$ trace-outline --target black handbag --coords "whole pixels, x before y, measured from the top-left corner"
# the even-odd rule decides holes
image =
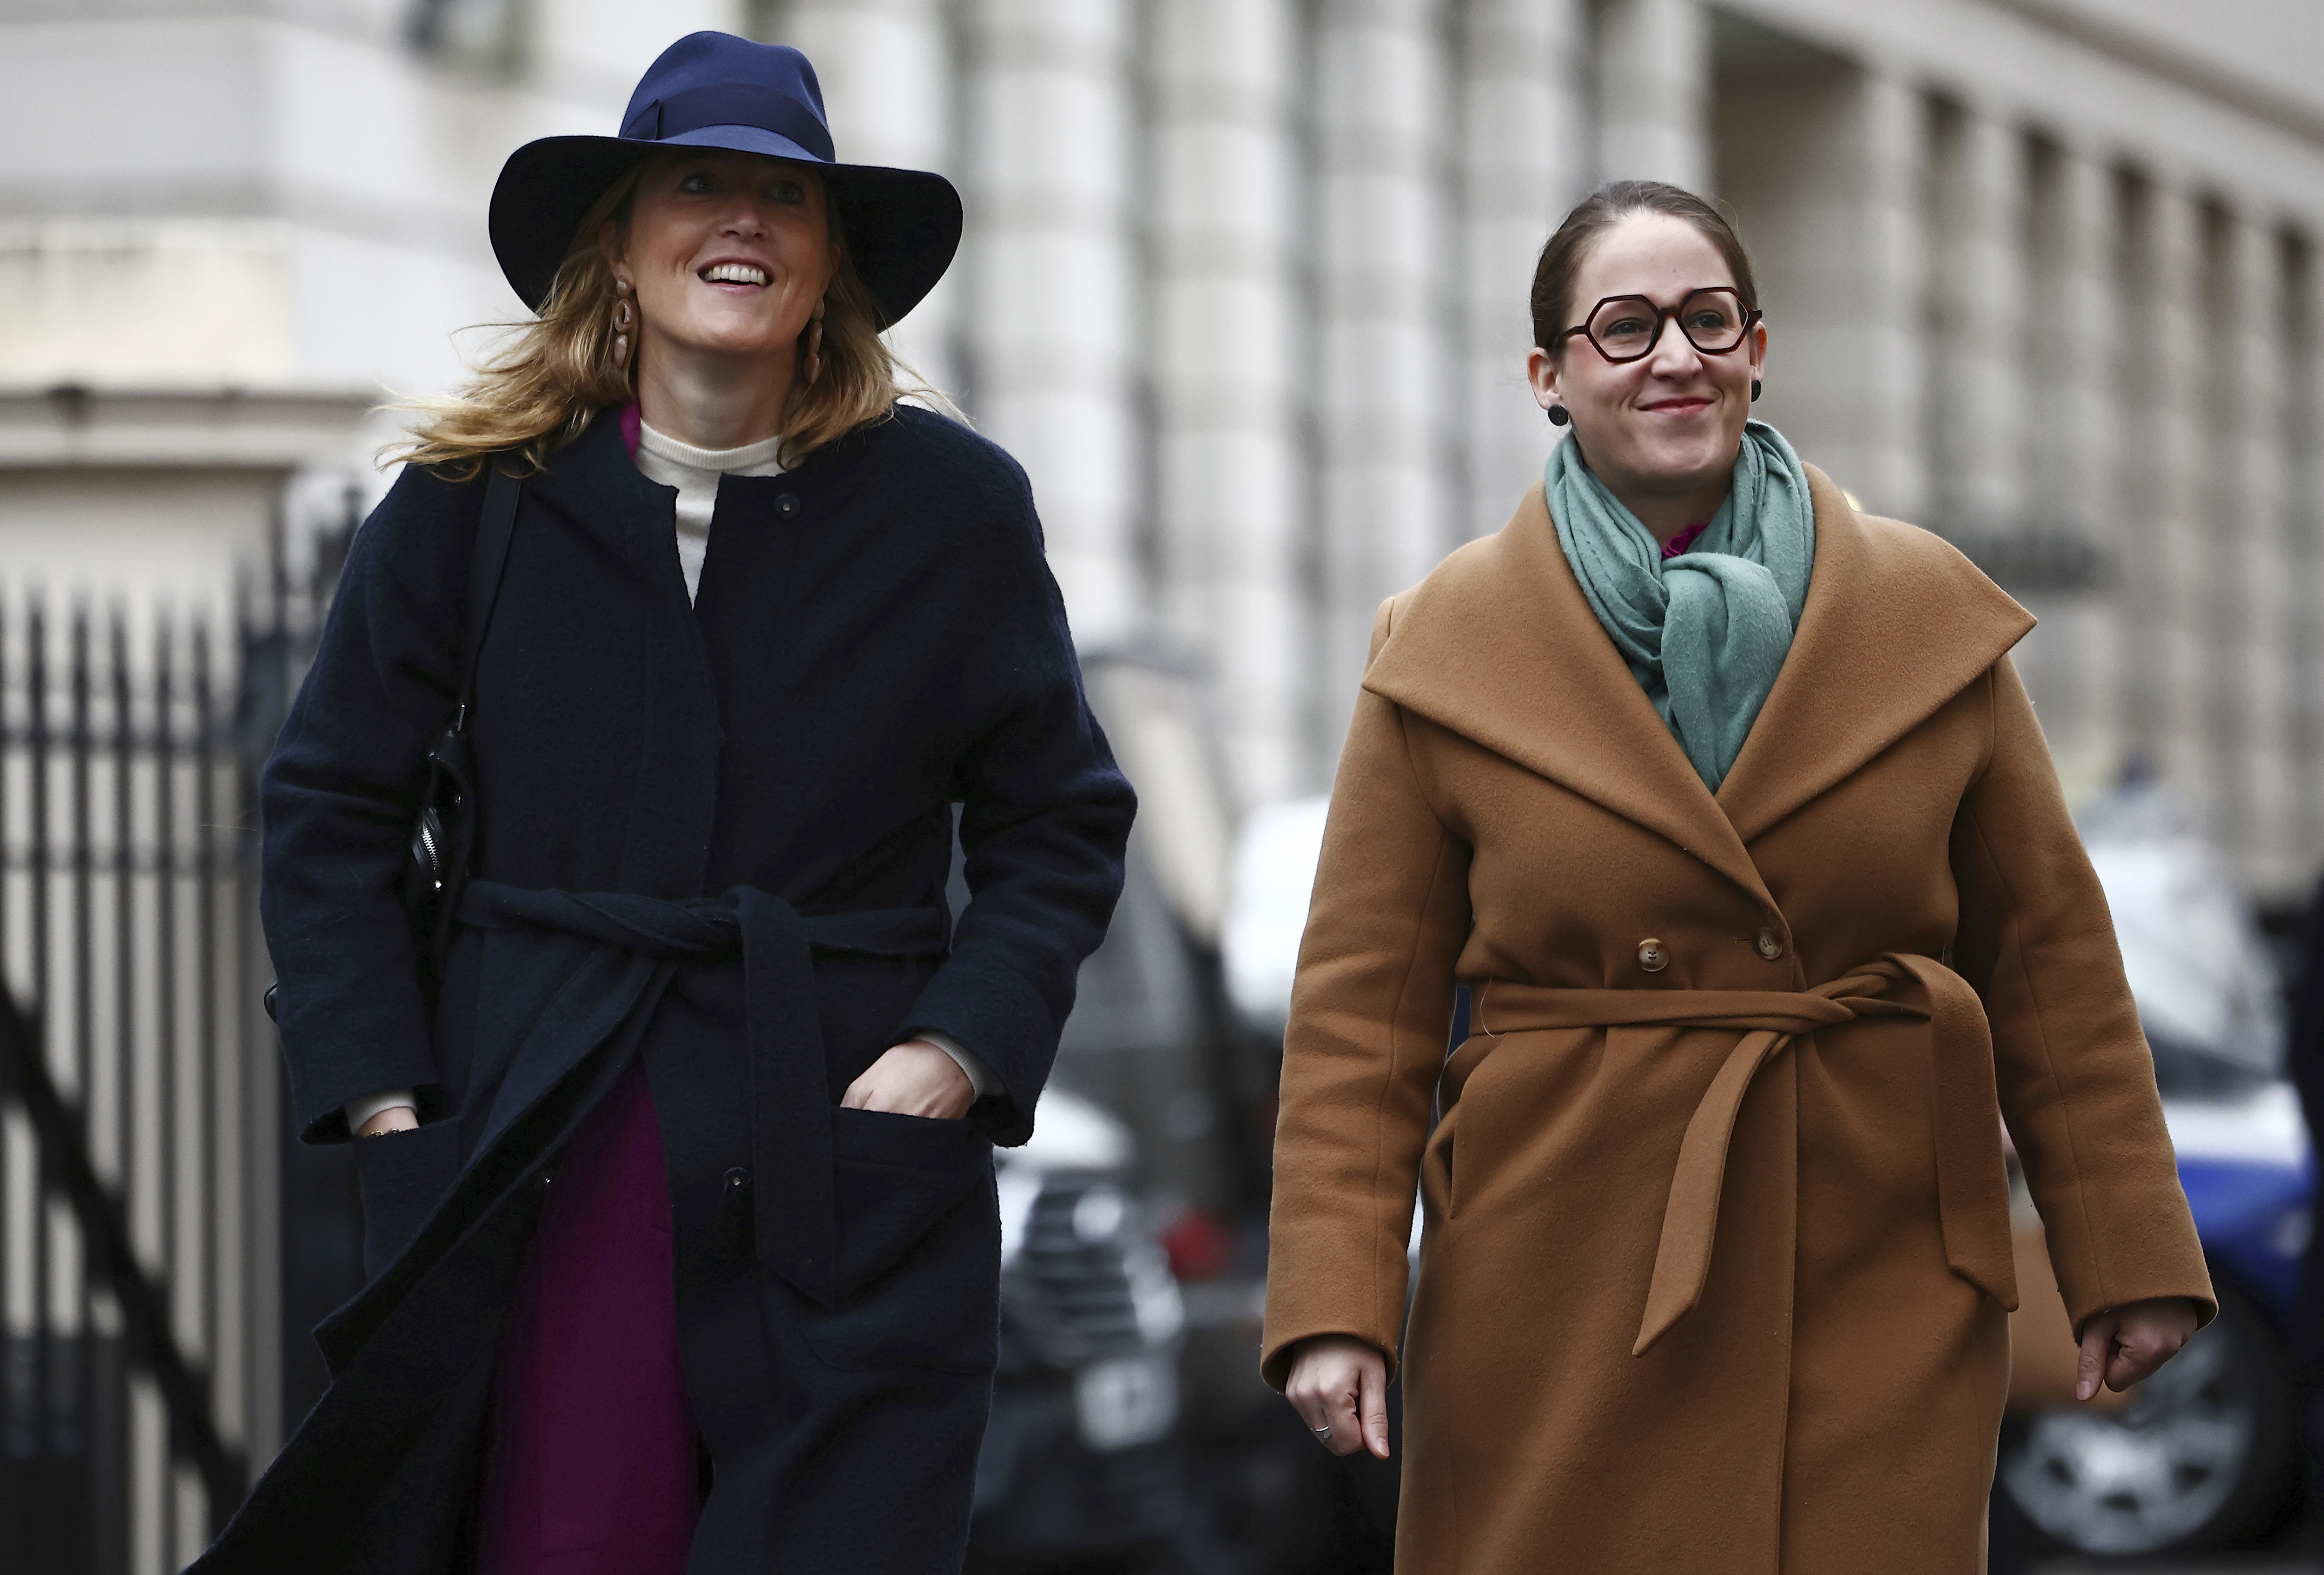
[[[473,748],[467,732],[473,714],[477,664],[500,590],[523,484],[495,465],[489,466],[485,496],[472,557],[466,594],[461,675],[453,715],[424,756],[428,773],[410,838],[398,890],[414,936],[422,992],[431,1009],[450,937],[457,898],[474,849],[475,827]],[[276,1018],[279,985],[270,983],[263,1000],[270,1018]]]

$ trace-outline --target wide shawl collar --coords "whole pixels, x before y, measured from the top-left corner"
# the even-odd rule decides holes
[[[2034,625],[2032,617],[1941,538],[1886,520],[1868,526],[1824,474],[1808,465],[1818,541],[1810,593],[1785,664],[1717,797],[1703,785],[1597,620],[1565,558],[1537,484],[1502,532],[1463,548],[1397,603],[1389,635],[1365,674],[1364,687],[1667,839],[1775,909],[1748,843],[1861,768],[1984,674]]]
[[[1501,533],[1462,549],[1399,603],[1364,681],[1366,688],[1662,836],[1778,912],[1748,844],[1891,747],[1986,672],[2033,626],[2031,617],[1940,538],[1887,520],[1867,524],[1825,475],[1808,466],[1818,541],[1811,590],[1785,664],[1717,797],[1708,790],[1599,623],[1565,558],[1538,485]],[[1930,1024],[1939,1202],[1950,1267],[2009,1308],[2017,1304],[2005,1181],[1998,1156],[1992,1045],[1981,1003],[1967,981],[1936,959],[1884,953],[1814,988],[1794,991],[1546,989],[1496,981],[1477,1005],[1478,1028],[1501,1034],[1552,1027],[1651,1026],[1732,1030],[1738,1036],[1713,1071],[1680,1149],[1634,1354],[1643,1354],[1700,1300],[1711,1261],[1728,1146],[1748,1084],[1796,1038],[1866,1017],[1909,1017]]]

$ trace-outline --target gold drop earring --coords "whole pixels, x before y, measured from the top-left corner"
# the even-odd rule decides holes
[[[820,352],[824,333],[824,323],[826,309],[825,301],[820,298],[812,310],[806,356],[807,365],[807,383],[811,386],[819,377],[823,367]]]
[[[632,288],[628,281],[617,279],[614,286],[617,299],[612,319],[613,330],[613,353],[617,371],[626,373],[629,360],[631,341],[630,332],[634,321],[634,309],[629,298]]]

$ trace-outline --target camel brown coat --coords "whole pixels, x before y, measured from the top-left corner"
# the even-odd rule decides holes
[[[1717,797],[1706,790],[1586,604],[1536,488],[1501,534],[1470,545],[1384,608],[1335,788],[1285,1050],[1264,1364],[1279,1386],[1293,1340],[1345,1331],[1404,1358],[1404,1484],[1397,1567],[1406,1575],[1532,1575],[1549,1570],[1646,1575],[1969,1575],[1982,1567],[1985,1506],[2009,1369],[2006,1310],[2015,1301],[2000,1118],[2016,1139],[2075,1326],[2099,1309],[2150,1296],[2212,1298],[2102,894],[2072,827],[2032,709],[2006,654],[2033,620],[1938,537],[1858,514],[1812,469],[1818,540],[1812,587],[1786,665]],[[1455,980],[1471,986],[1473,1036],[1444,1055]],[[1406,1252],[1417,1184],[1426,1224],[1406,1334]]]

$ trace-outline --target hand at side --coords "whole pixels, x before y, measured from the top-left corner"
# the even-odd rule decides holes
[[[2118,1393],[2148,1377],[2181,1349],[2198,1326],[2196,1305],[2184,1297],[2146,1299],[2102,1311],[2087,1321],[2082,1336],[2076,1389],[2077,1398],[2085,1402],[2096,1396],[2101,1381]]]
[[[1308,1337],[1294,1348],[1293,1365],[1283,1392],[1319,1441],[1336,1455],[1348,1455],[1364,1448],[1383,1460],[1390,1455],[1387,1406],[1387,1362],[1382,1351],[1352,1336],[1334,1334]]]

